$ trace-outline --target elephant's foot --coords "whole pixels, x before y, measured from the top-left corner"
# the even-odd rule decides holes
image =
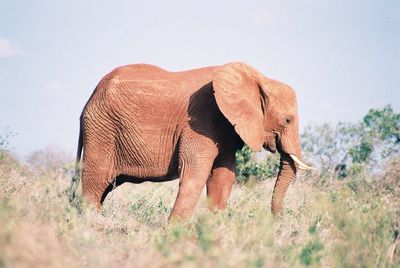
[[[100,210],[102,206],[102,197],[103,193],[100,191],[83,191],[83,206],[87,208],[88,207],[92,207],[98,210]]]
[[[98,210],[100,210],[105,199],[108,193],[114,189],[116,187],[111,183],[98,183],[95,185],[87,185],[87,183],[83,183],[82,186],[83,202],[85,207],[94,207]]]

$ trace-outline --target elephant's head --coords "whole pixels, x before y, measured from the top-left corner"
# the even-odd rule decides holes
[[[293,179],[298,169],[312,169],[301,161],[301,149],[299,131],[299,121],[298,117],[296,95],[292,88],[280,82],[273,80],[267,78],[250,66],[243,63],[230,63],[220,67],[216,72],[213,79],[213,85],[216,101],[219,108],[224,115],[230,122],[234,126],[235,130],[245,143],[254,151],[259,151],[262,147],[267,150],[274,152],[278,151],[281,156],[280,167],[272,198],[272,212],[275,214],[281,213],[282,209],[284,197],[290,183]]]

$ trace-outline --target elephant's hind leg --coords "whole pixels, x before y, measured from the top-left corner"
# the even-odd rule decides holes
[[[116,173],[115,171],[113,162],[110,157],[95,158],[89,157],[84,157],[84,164],[82,172],[82,191],[84,200],[86,204],[93,205],[97,208],[100,208],[108,192],[112,190],[112,182],[114,181]]]

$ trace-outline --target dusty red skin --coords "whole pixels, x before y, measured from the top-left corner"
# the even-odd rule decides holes
[[[272,213],[277,214],[282,211],[283,200],[288,186],[296,173],[296,166],[287,154],[293,154],[301,158],[296,97],[294,91],[287,85],[265,77],[249,65],[242,63],[231,63],[224,65],[204,68],[181,72],[169,72],[155,66],[144,64],[130,65],[117,68],[103,78],[92,94],[81,115],[80,142],[78,148],[78,163],[83,148],[82,188],[85,201],[100,207],[113,184],[117,186],[125,182],[140,183],[146,181],[160,182],[180,178],[179,191],[171,215],[172,219],[182,219],[190,216],[205,185],[207,186],[207,194],[212,208],[225,209],[234,182],[235,152],[245,142],[253,150],[259,150],[263,147],[274,152],[276,148],[281,154],[281,168],[276,183],[272,200]]]

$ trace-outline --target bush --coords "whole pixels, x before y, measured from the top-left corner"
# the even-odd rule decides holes
[[[28,156],[26,161],[32,169],[36,174],[43,174],[55,172],[57,173],[64,172],[68,173],[72,175],[72,173],[74,166],[74,162],[72,156],[61,149],[55,146],[47,146],[46,148],[39,150],[33,152]]]
[[[12,132],[9,128],[5,128],[2,134],[0,134],[0,160],[3,160],[5,156],[6,152],[9,148],[9,142],[10,138],[11,138],[16,135],[16,134]]]
[[[237,182],[242,183],[247,183],[250,179],[261,180],[276,177],[279,167],[279,155],[268,154],[262,159],[257,159],[257,156],[250,149],[247,145],[244,145],[242,149],[237,151],[236,156],[236,178]]]
[[[331,124],[311,125],[307,127],[301,136],[304,154],[316,164],[320,170],[321,175],[336,178],[344,178],[350,176],[356,176],[366,172],[372,172],[381,171],[388,161],[400,156],[400,113],[395,113],[390,105],[378,109],[372,109],[365,115],[361,121],[354,123],[346,123],[340,122],[335,125]]]

